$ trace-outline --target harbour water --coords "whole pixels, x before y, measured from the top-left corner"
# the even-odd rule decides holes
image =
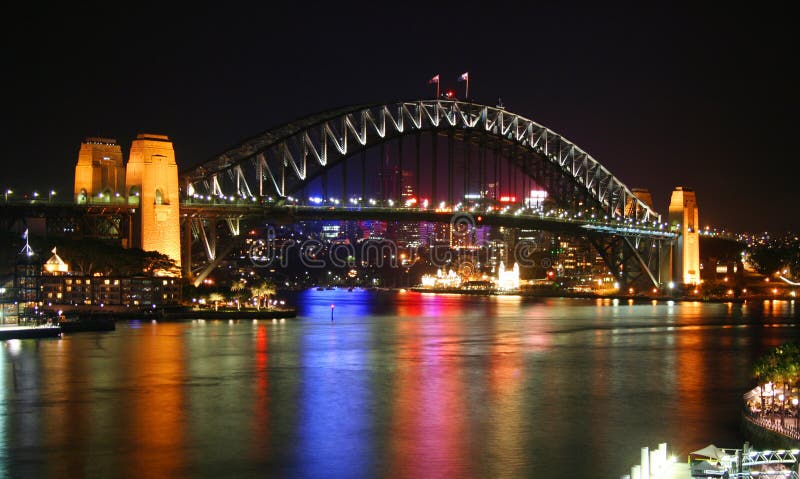
[[[298,478],[541,477],[618,478],[639,460],[641,446],[666,442],[681,461],[687,453],[710,444],[739,449],[746,439],[740,428],[741,394],[754,386],[751,365],[765,351],[798,338],[800,304],[784,301],[747,303],[647,302],[503,296],[467,296],[355,290],[303,291],[287,299],[298,308],[297,318],[281,320],[217,320],[164,323],[145,321],[120,322],[115,331],[66,334],[60,339],[16,340],[0,342],[0,477],[279,477]]]

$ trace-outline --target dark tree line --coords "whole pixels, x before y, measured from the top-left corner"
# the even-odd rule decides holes
[[[146,251],[136,248],[124,248],[120,245],[99,240],[84,239],[82,240],[61,240],[56,243],[57,251],[60,257],[70,264],[72,269],[85,275],[90,275],[98,272],[107,275],[128,276],[140,274],[152,275],[161,269],[175,274],[178,269],[174,261],[166,255],[153,251]]]
[[[764,274],[772,274],[779,271],[789,270],[788,275],[795,278],[800,277],[800,238],[793,236],[773,240],[767,243],[751,246],[748,250],[748,257],[749,261],[758,272]]]
[[[153,251],[145,251],[135,248],[123,248],[118,242],[95,239],[76,239],[62,238],[50,239],[31,237],[28,241],[36,254],[35,261],[43,263],[52,255],[52,250],[55,246],[58,255],[69,265],[71,271],[84,275],[91,275],[96,273],[119,276],[152,275],[161,270],[173,273],[180,272],[174,260],[163,254]],[[25,243],[14,234],[1,249],[4,262],[4,269],[7,273],[13,270],[13,263],[22,259],[19,251]]]

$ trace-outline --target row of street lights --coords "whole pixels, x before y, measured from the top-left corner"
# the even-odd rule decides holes
[[[14,193],[13,189],[7,188],[4,192],[4,200],[7,204],[9,201],[9,199]],[[53,197],[58,193],[52,189],[48,191],[48,202],[52,201]],[[33,200],[37,200],[41,196],[38,191],[33,191],[31,195],[33,198]],[[28,195],[24,194],[23,198],[28,200]]]

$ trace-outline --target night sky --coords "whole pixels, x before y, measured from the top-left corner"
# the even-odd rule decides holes
[[[630,187],[649,188],[658,211],[665,214],[671,190],[679,185],[696,189],[702,224],[738,232],[800,230],[797,156],[794,149],[798,79],[791,66],[797,61],[797,33],[791,15],[767,2],[719,7],[672,3],[655,6],[612,6],[600,1],[590,8],[567,7],[555,2],[435,2],[359,3],[261,2],[261,7],[233,2],[167,7],[146,4],[44,6],[31,3],[3,16],[3,71],[2,186],[17,190],[70,192],[80,143],[87,135],[117,138],[127,158],[130,141],[140,132],[167,134],[174,142],[179,166],[194,166],[242,140],[293,119],[335,107],[368,102],[432,98],[436,89],[427,80],[440,73],[443,87],[464,93],[457,77],[468,70],[473,100],[494,106],[500,97],[507,109],[555,130],[589,153]]]

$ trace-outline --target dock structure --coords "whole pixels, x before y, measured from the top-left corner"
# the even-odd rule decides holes
[[[674,456],[666,457],[666,443],[661,443],[656,450],[650,451],[648,447],[641,448],[641,463],[631,466],[630,473],[621,475],[619,479],[683,479],[719,477],[743,479],[762,477],[789,479],[798,479],[798,458],[800,458],[800,450],[766,450],[760,451],[750,449],[749,443],[745,443],[742,449],[731,449],[719,448],[711,444],[702,449],[690,453],[686,462],[676,460]]]
[[[21,339],[27,339],[50,338],[61,337],[62,331],[60,327],[56,326],[2,326],[0,329],[0,340]]]

